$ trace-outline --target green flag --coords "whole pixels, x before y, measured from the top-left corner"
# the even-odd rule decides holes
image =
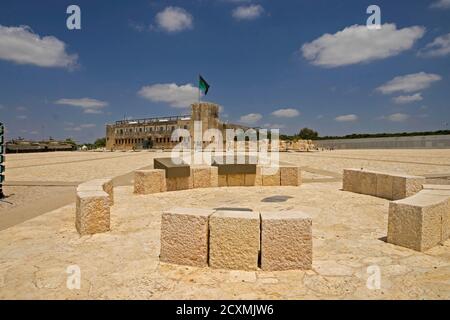
[[[208,91],[210,87],[210,86],[204,79],[200,74],[199,77],[199,88],[206,96],[208,92]]]

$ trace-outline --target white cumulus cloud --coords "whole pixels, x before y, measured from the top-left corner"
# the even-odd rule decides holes
[[[0,25],[0,59],[14,62],[18,64],[29,64],[44,67],[59,67],[72,68],[76,66],[78,56],[75,54],[68,54],[66,51],[66,44],[55,37],[51,36],[45,36],[41,37],[33,32],[31,28],[27,26],[12,27],[8,27]]]
[[[325,34],[312,42],[304,44],[301,49],[303,56],[313,64],[322,67],[336,67],[372,61],[397,55],[402,52],[411,48],[417,40],[421,38],[425,32],[425,27],[415,26],[398,30],[395,24],[384,24],[380,30],[370,30],[364,25],[354,25],[346,28],[334,34]]]
[[[240,117],[240,122],[247,124],[254,124],[261,120],[263,118],[261,114],[255,113],[249,113],[251,114],[244,115]]]
[[[232,15],[234,19],[241,20],[253,20],[259,17],[263,14],[264,10],[264,9],[261,5],[251,4],[253,5],[243,6],[239,6],[232,11]]]
[[[398,92],[410,93],[419,91],[427,88],[431,86],[431,84],[442,79],[442,77],[436,74],[431,74],[423,72],[412,74],[402,76],[398,76],[386,83],[375,89],[383,94],[390,94]]]
[[[108,103],[104,101],[96,100],[98,99],[87,98],[71,99],[65,98],[63,98],[56,101],[55,100],[55,104],[62,105],[66,105],[78,107],[82,108],[84,113],[91,114],[98,114],[103,112],[101,109],[108,105]]]
[[[193,18],[191,14],[184,9],[179,7],[175,7],[169,6],[162,11],[157,14],[155,18],[158,27],[163,30],[172,33],[179,32],[184,30],[193,28]]]
[[[432,8],[445,9],[449,9],[450,7],[450,0],[440,0],[433,2],[431,5]]]
[[[173,107],[180,108],[186,108],[198,100],[198,88],[197,88],[191,84],[187,84],[178,86],[177,84],[173,83],[167,84],[156,84],[142,87],[139,91],[138,95],[144,98],[154,102],[163,102],[168,104]]]
[[[412,95],[403,95],[396,97],[393,98],[393,101],[397,104],[405,104],[420,101],[424,100],[420,92]]]
[[[354,114],[350,114],[346,115],[337,116],[334,121],[343,122],[351,122],[356,121],[358,120],[358,116]]]
[[[426,57],[440,57],[445,56],[450,54],[450,33],[447,34],[436,38],[435,37],[434,41],[425,46],[425,48],[421,49],[418,54],[419,56]]]
[[[396,114],[392,114],[386,117],[387,120],[394,122],[403,122],[409,119],[410,117],[410,115],[402,113],[394,113]]]
[[[295,117],[300,115],[300,113],[298,110],[291,108],[287,108],[285,109],[280,109],[273,112],[272,111],[272,115],[278,117],[283,118],[288,118]]]

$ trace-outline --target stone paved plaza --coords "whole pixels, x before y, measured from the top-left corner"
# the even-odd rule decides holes
[[[6,193],[13,194],[7,200],[14,203],[0,205],[0,222],[8,223],[8,227],[0,226],[0,298],[57,299],[252,299],[450,299],[450,240],[423,253],[386,243],[388,210],[389,201],[371,196],[342,191],[342,170],[349,167],[393,171],[406,174],[425,175],[428,183],[450,183],[446,177],[450,176],[450,150],[345,150],[308,153],[281,153],[280,157],[282,164],[302,166],[303,183],[301,187],[239,187],[196,189],[135,196],[131,182],[133,170],[151,167],[154,157],[161,157],[163,153],[151,152],[73,153],[8,155]],[[312,271],[235,271],[174,265],[159,262],[161,213],[174,207],[221,209],[251,209],[255,211],[282,211],[299,210],[309,214],[313,222],[313,258]],[[111,232],[80,237],[75,228],[75,195],[74,186],[80,182],[108,176],[119,176],[111,209]],[[55,190],[65,190],[71,200],[62,207],[45,212],[45,200],[56,198]],[[67,267],[78,265],[81,272],[81,289],[72,291],[67,288]],[[377,267],[381,273],[381,288],[374,290],[367,288],[370,271]],[[42,213],[33,213],[29,201],[38,203]],[[22,218],[12,219],[10,213],[20,213]]]

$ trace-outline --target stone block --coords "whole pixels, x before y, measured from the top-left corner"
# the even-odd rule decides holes
[[[210,167],[211,179],[211,187],[218,187],[219,185],[219,181],[218,168],[213,166]]]
[[[237,174],[227,174],[227,183],[229,187],[238,186],[244,186],[245,184],[245,174],[243,173],[239,173]]]
[[[377,173],[366,171],[361,171],[359,175],[360,183],[360,193],[367,195],[376,196],[377,194]]]
[[[255,181],[255,186],[262,186],[262,173],[263,167],[258,165],[256,168]]]
[[[208,265],[208,244],[209,216],[215,211],[207,209],[181,208],[176,208],[162,213],[161,226],[161,243],[160,260],[163,262],[185,265],[204,267]]]
[[[393,176],[388,174],[377,173],[377,177],[376,196],[378,197],[390,200],[393,200]]]
[[[402,176],[398,175],[393,177],[393,200],[397,200],[412,196],[422,190],[422,187],[425,182],[425,178],[418,176],[406,176],[408,175]]]
[[[300,186],[302,182],[301,176],[301,172],[300,167],[294,166],[281,166],[280,169],[280,174],[281,186]]]
[[[96,179],[87,181],[77,186],[77,191],[105,191],[109,196],[111,205],[113,205],[114,201],[113,183],[112,179],[108,178],[99,178],[101,179]]]
[[[256,174],[245,174],[244,181],[244,185],[247,186],[255,186],[256,176]]]
[[[346,191],[358,193],[361,193],[361,183],[360,176],[361,170],[357,169],[344,169],[343,174],[343,190]]]
[[[207,188],[211,187],[211,171],[209,166],[200,166],[198,167],[191,167],[191,174],[193,182],[193,188]]]
[[[106,232],[110,230],[110,199],[108,194],[103,191],[77,191],[76,208],[76,216],[75,223],[77,231],[81,235],[86,235]]]
[[[262,185],[265,186],[279,186],[281,185],[281,181],[280,168],[263,167],[262,170]]]
[[[424,251],[429,249],[443,241],[446,235],[443,231],[443,224],[445,224],[445,217],[448,213],[445,211],[449,209],[448,202],[448,197],[434,194],[419,193],[411,197],[402,200],[390,202],[389,209],[387,242],[409,248],[418,251]]]
[[[192,189],[193,187],[193,181],[192,176],[187,176],[189,177],[184,177],[166,178],[166,185],[167,191],[172,191],[185,190]]]
[[[296,269],[307,270],[312,268],[312,219],[302,212],[261,212],[261,268],[267,271],[290,270]]]
[[[166,191],[166,186],[165,171],[161,169],[154,169],[152,170],[136,170],[134,173],[134,193],[139,194],[150,194],[162,192]]]
[[[246,270],[256,270],[258,266],[258,258],[260,243],[260,220],[259,213],[244,211],[218,211],[210,216],[209,224],[210,232],[209,265],[214,268]]]
[[[218,186],[221,187],[227,187],[228,185],[227,180],[227,176],[226,174],[220,175],[219,173],[218,178]]]

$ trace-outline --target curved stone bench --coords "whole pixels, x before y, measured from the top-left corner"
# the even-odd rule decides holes
[[[77,187],[76,210],[76,214],[75,225],[77,230],[80,235],[85,235],[106,232],[110,230],[110,206],[114,204],[113,185],[112,179],[105,179],[97,179],[88,181],[81,184]]]
[[[204,209],[177,208],[163,212],[161,223],[161,242],[160,261],[170,263],[202,267],[209,266],[213,268],[247,270],[257,270],[259,258],[261,256],[261,270],[272,270],[311,269],[312,261],[312,220],[303,213],[299,212],[278,212],[274,213],[266,212],[232,211]]]
[[[134,171],[134,193],[139,194],[148,194],[169,191],[183,190],[197,188],[224,187],[243,186],[300,186],[302,182],[300,167],[292,166],[280,166],[277,171],[276,169],[257,166],[255,174],[247,173],[242,173],[220,174],[217,166],[191,166],[189,177],[175,177],[167,178],[165,170],[161,169],[141,170]]]
[[[390,202],[389,207],[388,227],[387,242],[408,248],[418,251],[425,251],[441,243],[450,237],[450,186],[424,185],[424,190],[410,197],[401,200]]]
[[[419,176],[406,175],[395,173],[383,172],[360,169],[344,169],[343,174],[343,190],[346,191],[374,196],[390,200],[399,200],[413,195],[422,190],[422,186],[425,182],[425,177]]]

